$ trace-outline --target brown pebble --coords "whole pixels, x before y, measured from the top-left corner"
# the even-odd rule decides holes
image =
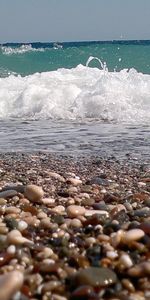
[[[135,288],[131,281],[129,279],[125,278],[123,280],[122,278],[122,283],[125,288],[130,292],[135,292]]]
[[[16,292],[19,291],[23,283],[24,277],[22,273],[18,271],[13,271],[7,274],[3,275],[0,276],[0,300],[7,300],[11,299]]]
[[[25,189],[24,196],[25,194],[25,198],[26,196],[28,200],[29,199],[32,202],[42,203],[41,202],[44,195],[44,191],[43,191],[42,187],[40,187],[36,185],[27,185]]]
[[[74,218],[80,215],[84,215],[86,210],[85,209],[84,207],[76,205],[71,205],[67,207],[67,213],[70,218]]]

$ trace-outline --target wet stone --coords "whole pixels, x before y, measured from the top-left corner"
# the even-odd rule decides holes
[[[146,208],[139,209],[134,212],[134,216],[143,217],[150,217],[150,208],[148,207],[144,207]]]
[[[87,225],[94,225],[94,226],[99,224],[103,224],[102,225],[106,223],[107,220],[106,215],[96,214],[93,215],[86,218],[88,219],[84,222],[85,227]]]
[[[6,190],[8,191],[4,191],[0,192],[0,198],[4,198],[5,199],[13,197],[17,195],[17,191],[13,190]]]
[[[87,285],[81,285],[83,286],[79,287],[73,291],[73,292],[70,297],[70,300],[75,300],[80,299],[78,300],[82,299],[80,300],[84,299],[89,300],[87,299],[97,300],[99,299],[98,295],[94,292],[94,290],[91,286]]]
[[[6,217],[5,220],[5,222],[8,228],[12,230],[13,229],[17,229],[18,227],[18,223],[14,218],[10,218]]]
[[[145,201],[145,205],[148,207],[150,207],[150,198],[146,200]]]
[[[75,281],[78,286],[83,285],[90,285],[94,287],[105,287],[113,284],[117,282],[117,277],[116,275],[111,269],[107,268],[89,267],[90,268],[83,269],[78,272],[75,277]]]
[[[93,205],[93,209],[98,210],[103,210],[107,211],[108,209],[108,208],[104,201],[102,201],[98,203],[94,203]]]
[[[145,234],[150,235],[150,222],[144,222],[140,224],[139,228],[143,230],[145,233]]]
[[[59,225],[63,224],[64,222],[64,217],[61,215],[54,215],[51,217],[51,221],[58,224]]]
[[[108,183],[108,180],[100,177],[94,177],[92,178],[85,183],[91,185],[92,185],[92,184],[105,186],[108,185],[109,181]]]
[[[87,249],[86,254],[87,257],[91,263],[92,266],[99,266],[100,262],[101,254],[101,246],[97,245],[94,246]]]
[[[115,213],[115,216],[112,218],[118,221],[120,225],[124,225],[123,224],[128,222],[129,221],[129,217],[125,211],[123,210],[119,211],[116,215]]]
[[[120,225],[115,223],[109,222],[104,226],[103,231],[103,233],[107,235],[109,235],[114,232],[116,232],[120,229]]]
[[[16,191],[20,193],[24,193],[25,186],[23,185],[18,185],[12,184],[14,185],[9,185],[4,187],[2,190],[2,192],[5,191],[9,191],[7,190],[11,191],[10,190]]]

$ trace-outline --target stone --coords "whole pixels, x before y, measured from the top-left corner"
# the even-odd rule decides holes
[[[67,207],[67,213],[70,218],[74,218],[85,214],[85,210],[86,211],[84,207],[77,205],[71,205]]]
[[[109,217],[109,213],[107,211],[103,210],[90,210],[86,209],[85,214],[86,217],[89,217],[94,215],[97,214],[105,216],[107,219]]]
[[[17,195],[17,191],[15,190],[8,190],[0,192],[0,198],[4,198],[5,199],[10,198]]]
[[[108,268],[98,267],[88,267],[90,268],[81,269],[80,272],[79,270],[75,276],[75,280],[77,284],[77,286],[84,285],[89,285],[95,287],[105,287],[113,284],[117,282],[117,277],[115,273],[112,270]]]
[[[71,184],[75,186],[81,185],[82,183],[83,182],[79,179],[75,178],[68,178],[67,181],[67,183]]]
[[[10,231],[7,235],[7,240],[8,244],[17,245],[28,244],[32,244],[33,242],[26,238],[24,238],[20,232],[20,231],[13,229],[15,230]]]
[[[12,271],[12,272],[0,276],[0,300],[8,300],[12,299],[12,298],[17,291],[19,291],[22,286],[24,278],[23,274],[19,271]]]
[[[145,233],[145,234],[150,235],[150,222],[144,222],[140,224],[139,228],[143,230]]]
[[[28,185],[25,187],[25,191],[24,193],[25,197],[28,197],[26,198],[32,202],[39,203],[43,202],[42,201],[42,199],[44,195],[44,191],[43,191],[42,187],[40,187],[36,185]]]
[[[120,257],[120,262],[125,268],[129,268],[133,266],[133,264],[132,260],[128,254],[127,253],[123,253]]]
[[[122,242],[126,244],[133,242],[131,241],[136,241],[141,239],[145,234],[143,230],[139,229],[131,229],[130,231],[129,229],[126,233],[125,231],[122,237]]]

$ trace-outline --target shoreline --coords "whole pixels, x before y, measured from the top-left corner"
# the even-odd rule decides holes
[[[50,300],[74,300],[78,299],[97,300],[101,299],[130,300],[150,300],[150,289],[149,285],[150,271],[150,166],[147,162],[143,163],[128,157],[121,161],[117,160],[115,157],[103,158],[96,156],[85,157],[58,155],[43,152],[37,153],[0,153],[0,259],[0,288],[3,293],[3,281],[5,281],[8,293],[6,300],[12,300],[12,296],[17,294],[19,300],[37,299]],[[17,284],[13,278],[19,278]]]

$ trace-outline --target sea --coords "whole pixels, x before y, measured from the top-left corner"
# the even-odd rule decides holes
[[[84,156],[114,157],[120,159],[127,157],[146,162],[150,162],[150,41],[143,40],[127,41],[118,41],[68,42],[61,43],[57,42],[41,43],[10,43],[0,44],[0,152],[49,152],[63,155]]]

